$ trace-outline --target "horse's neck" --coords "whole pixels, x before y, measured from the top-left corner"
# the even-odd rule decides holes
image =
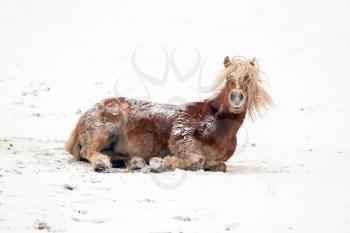
[[[231,112],[228,111],[229,107],[224,105],[222,101],[222,95],[221,97],[220,95],[216,97],[207,101],[207,107],[215,117],[217,124],[218,130],[218,134],[225,134],[230,137],[231,136],[235,136],[243,123],[246,115],[246,110],[238,114],[235,114]]]
[[[225,134],[226,135],[228,140],[231,140],[232,137],[235,137],[239,129],[243,123],[246,115],[246,111],[243,112],[238,114],[236,114],[223,112],[219,112],[216,114],[216,118],[218,129],[218,133],[221,135]]]

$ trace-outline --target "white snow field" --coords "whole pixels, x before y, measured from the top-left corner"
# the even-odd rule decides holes
[[[307,232],[350,232],[350,1],[301,0],[289,1],[230,0],[224,1],[126,1],[62,0],[58,1],[34,0],[0,0],[0,232],[165,232],[177,233],[182,232]],[[118,95],[149,99],[160,102],[182,102],[202,98],[210,94],[204,92],[220,69],[225,55],[233,56],[240,55],[257,58],[268,82],[268,90],[274,101],[274,107],[254,121],[247,119],[238,135],[239,145],[238,151],[227,163],[229,167],[227,173],[193,172],[176,171],[159,174],[130,172],[114,169],[111,173],[101,174],[94,172],[89,164],[75,161],[63,151],[64,143],[81,114],[101,99]]]

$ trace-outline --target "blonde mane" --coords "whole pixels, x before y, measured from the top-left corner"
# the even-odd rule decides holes
[[[265,90],[263,86],[264,82],[261,77],[261,72],[258,64],[255,59],[247,59],[243,57],[233,57],[226,65],[225,63],[225,68],[221,71],[216,79],[213,83],[212,87],[215,93],[221,92],[227,80],[231,79],[235,79],[239,81],[241,85],[248,85],[248,98],[247,109],[250,117],[254,118],[256,114],[261,114],[261,109],[267,109],[272,103],[271,97]]]

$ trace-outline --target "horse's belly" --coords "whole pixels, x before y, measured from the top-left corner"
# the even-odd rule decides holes
[[[138,125],[132,127],[128,126],[123,131],[122,135],[118,138],[114,148],[115,152],[131,157],[141,157],[147,161],[153,157],[161,157],[165,156],[168,150],[168,139],[170,135],[166,132],[157,129],[154,125],[150,126],[146,126],[144,125]]]

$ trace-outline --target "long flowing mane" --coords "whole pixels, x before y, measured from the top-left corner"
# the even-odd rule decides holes
[[[263,85],[265,82],[261,77],[261,73],[259,65],[255,59],[247,59],[243,57],[239,56],[231,59],[230,64],[221,71],[215,81],[214,81],[212,86],[214,93],[220,92],[225,85],[226,81],[232,77],[238,80],[243,85],[248,85],[248,99],[247,108],[249,115],[252,119],[258,114],[261,115],[261,109],[267,109],[272,103],[271,97],[265,90]]]

